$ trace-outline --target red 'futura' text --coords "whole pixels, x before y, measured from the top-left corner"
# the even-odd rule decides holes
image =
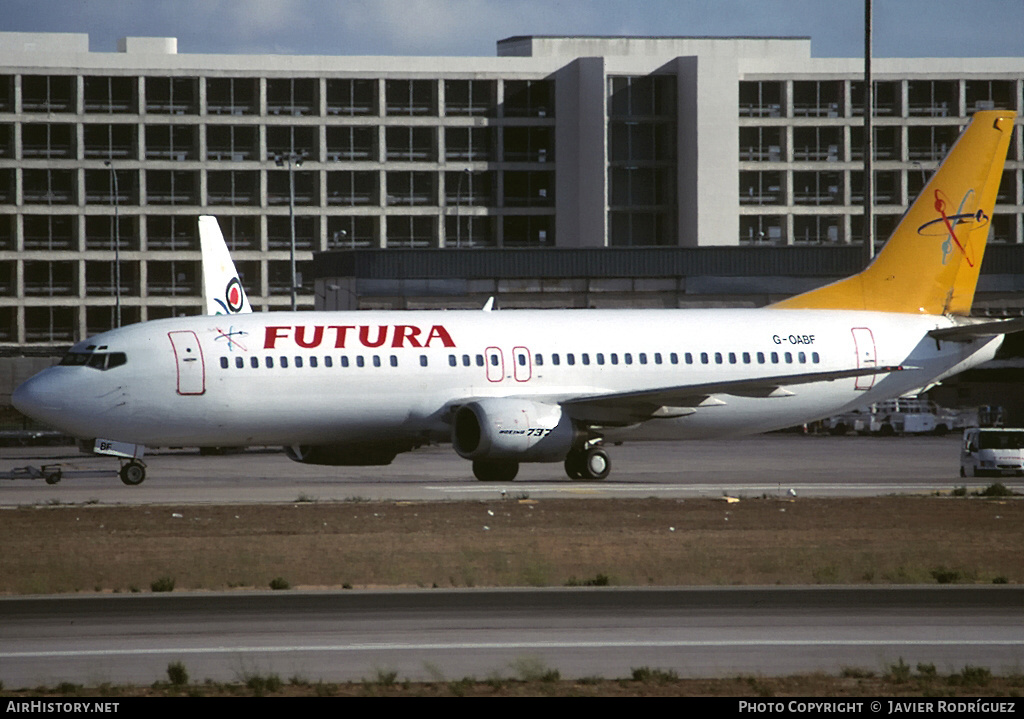
[[[291,340],[298,346],[304,348],[315,348],[325,344],[338,348],[345,348],[347,342],[369,348],[388,346],[393,348],[410,347],[418,348],[431,346],[431,342],[438,342],[445,347],[456,347],[447,329],[441,325],[433,325],[425,334],[422,328],[413,325],[335,326],[266,326],[264,349],[275,349],[279,340]]]

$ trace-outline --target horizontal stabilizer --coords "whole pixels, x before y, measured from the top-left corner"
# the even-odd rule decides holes
[[[979,339],[1024,331],[1024,317],[993,321],[987,321],[931,330],[928,334],[935,339],[942,340],[967,342]]]

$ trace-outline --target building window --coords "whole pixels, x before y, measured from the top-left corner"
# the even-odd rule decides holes
[[[403,115],[412,116],[437,115],[435,81],[431,80],[386,80],[385,87],[386,114],[390,116],[399,116]]]
[[[348,116],[371,115],[377,115],[377,81],[368,79],[328,79],[326,83],[326,101],[328,114]]]

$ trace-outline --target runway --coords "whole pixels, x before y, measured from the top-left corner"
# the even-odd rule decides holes
[[[117,459],[80,454],[73,448],[37,448],[5,449],[0,460],[0,474],[19,466],[61,463],[66,478],[52,487],[39,480],[0,481],[0,506],[52,503],[105,503],[128,504],[287,502],[305,500],[419,500],[487,499],[510,493],[535,497],[698,497],[783,495],[793,493],[799,496],[860,496],[948,491],[958,486],[985,487],[994,479],[960,479],[958,437],[824,437],[778,434],[731,440],[643,443],[609,447],[614,471],[604,482],[574,482],[567,479],[560,463],[522,465],[519,476],[512,483],[480,483],[472,478],[470,463],[458,457],[449,446],[431,447],[400,455],[391,465],[379,467],[329,467],[298,464],[271,450],[203,458],[196,450],[160,451],[147,455],[147,480],[138,487],[126,487],[116,478]],[[1024,491],[1024,480],[1010,476],[1000,481],[1018,491]],[[103,477],[79,477],[76,472],[110,470]]]
[[[398,680],[521,678],[525,672],[556,668],[564,678],[627,677],[636,667],[666,668],[688,677],[750,675],[781,676],[818,670],[833,674],[854,667],[882,673],[901,659],[912,667],[920,662],[934,664],[939,672],[958,672],[966,665],[982,666],[996,673],[1019,671],[1024,661],[1024,589],[1019,587],[561,589],[374,592],[243,593],[0,599],[0,676],[7,687],[50,685],[65,681],[94,685],[102,682],[146,684],[165,679],[169,662],[182,661],[193,680],[242,681],[248,676],[278,674],[284,682],[295,676],[311,682],[373,680],[382,672],[397,672]]]

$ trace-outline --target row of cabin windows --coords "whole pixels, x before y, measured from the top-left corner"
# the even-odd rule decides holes
[[[766,364],[793,363],[806,364],[809,358],[811,363],[817,364],[821,361],[818,353],[794,352],[780,352],[761,353],[746,352],[682,353],[682,361],[686,364],[729,364]],[[652,360],[655,365],[665,364],[665,356],[658,351],[652,354],[642,353],[625,353],[621,354],[621,363],[625,365],[648,365]],[[384,367],[384,359],[378,355],[367,357],[359,355],[353,357],[341,356],[338,363],[342,367]],[[323,367],[330,368],[334,366],[334,357],[327,355],[321,358],[317,356],[294,356],[292,367],[301,368],[307,365],[312,368]],[[262,357],[250,356],[248,365],[255,370],[261,367],[273,369],[275,365],[275,356]],[[620,365],[619,353],[596,353],[594,357],[597,365]],[[461,365],[483,367],[487,361],[482,353],[474,356],[464,353],[461,357]],[[563,363],[561,353],[554,353],[550,355],[551,366],[559,366]],[[289,368],[290,357],[282,355],[276,361],[278,368]],[[574,366],[577,361],[576,353],[566,353],[564,359],[565,365]],[[680,354],[672,351],[667,357],[669,364],[680,365]],[[526,353],[516,353],[515,360],[521,367],[527,365]],[[241,369],[246,367],[245,357],[237,356],[233,359],[235,367]],[[582,365],[591,365],[591,353],[581,353],[579,358]],[[545,366],[544,356],[539,353],[534,355],[534,366]],[[460,365],[459,356],[452,354],[447,361],[452,368]],[[490,365],[498,366],[501,360],[497,352],[489,356]],[[221,356],[220,363],[222,368],[228,369],[232,363],[227,356]],[[398,356],[391,355],[387,358],[390,367],[398,367]],[[420,354],[419,363],[421,367],[428,367],[428,357]]]
[[[795,362],[805,365],[808,361],[808,354],[802,351],[795,354],[787,351],[782,353],[746,352],[711,353],[701,352],[696,357],[700,364],[730,364],[751,364],[756,360],[756,364],[791,364]],[[649,357],[648,353],[642,352],[634,357],[634,353],[622,353],[621,363],[625,365],[634,365],[634,360],[641,365],[648,365],[651,359],[655,365],[665,364],[665,359],[662,353],[656,352]],[[597,365],[605,365],[606,361],[612,365],[620,364],[620,353],[611,353],[606,357],[605,353],[596,353],[594,358]],[[695,353],[685,352],[682,357],[684,363],[690,365],[695,364]],[[680,364],[680,353],[668,353],[669,364],[676,365]],[[577,359],[575,353],[565,353],[565,365],[575,365]],[[563,362],[560,353],[553,353],[550,357],[551,364],[557,366]],[[524,353],[517,353],[515,361],[521,366],[526,366],[527,358]],[[591,353],[581,353],[580,360],[583,365],[591,365]],[[538,352],[534,357],[534,366],[544,366],[544,356]],[[816,352],[811,352],[809,356],[811,364],[820,364],[820,355]],[[456,367],[458,363],[456,355],[449,355],[449,366]],[[491,364],[497,366],[500,360],[497,354],[491,354],[490,359]],[[462,366],[470,366],[470,355],[462,355]],[[484,366],[484,360],[482,355],[476,355],[476,366]]]
[[[261,367],[269,369],[278,367],[286,370],[290,366],[297,368],[302,368],[306,366],[313,368],[323,367],[328,368],[334,367],[334,357],[327,355],[322,357],[314,356],[305,357],[298,355],[293,358],[283,355],[276,358],[268,355],[263,358],[251,355],[247,364],[244,357],[238,355],[234,359],[234,366],[239,369],[244,369],[247,365],[255,370]],[[339,367],[346,368],[353,366],[360,368],[369,366],[378,367],[384,366],[385,360],[392,367],[398,367],[398,358],[395,354],[383,359],[380,355],[368,356],[359,355],[352,357],[342,355],[339,359]],[[219,363],[223,369],[228,369],[231,365],[230,359],[226,356],[222,356]],[[428,366],[427,355],[420,355],[419,364],[424,367]]]

